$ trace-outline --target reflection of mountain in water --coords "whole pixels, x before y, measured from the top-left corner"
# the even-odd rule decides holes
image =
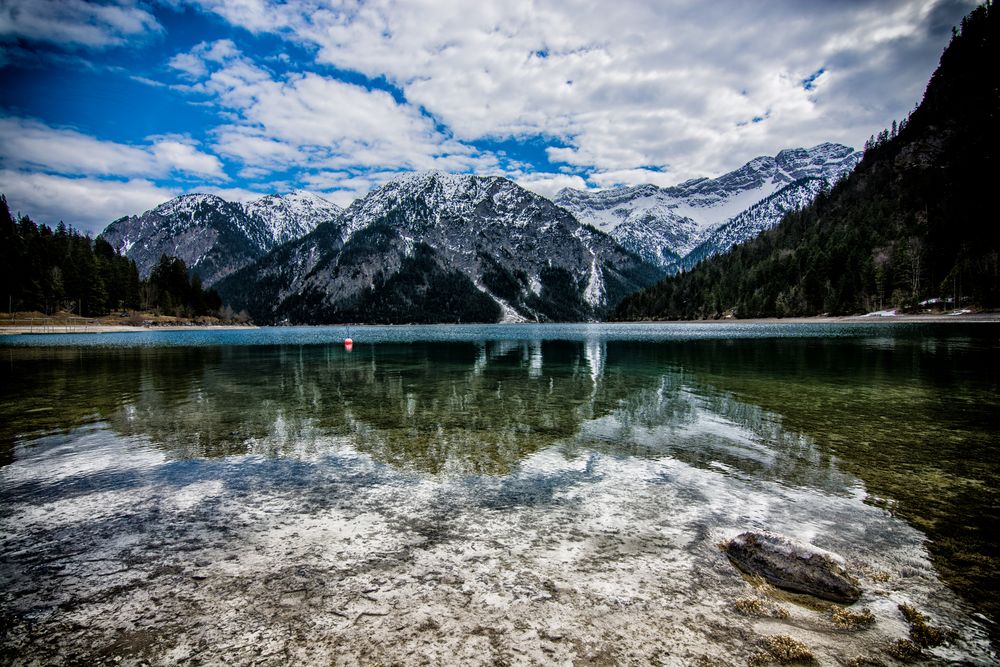
[[[775,416],[723,394],[695,390],[697,377],[674,362],[675,348],[596,341],[510,341],[366,346],[349,353],[339,347],[185,348],[67,355],[62,373],[52,372],[37,383],[37,394],[61,394],[58,413],[79,416],[95,412],[122,435],[146,437],[175,458],[214,457],[238,454],[309,457],[344,444],[395,467],[432,473],[500,475],[510,473],[524,456],[556,444],[569,453],[583,447],[615,455],[672,456],[693,464],[827,488],[843,488],[845,481],[808,440],[786,433]]]
[[[148,349],[10,349],[0,371],[0,466],[17,456],[12,443],[30,441],[32,435],[101,420],[123,436],[144,438],[176,459],[242,454],[309,458],[341,446],[370,454],[376,461],[426,473],[504,475],[531,453],[553,446],[569,457],[587,449],[615,456],[669,457],[726,474],[840,492],[862,478],[868,492],[927,534],[936,565],[953,584],[992,613],[1000,613],[997,576],[1000,549],[992,527],[1000,520],[996,453],[1000,428],[1000,349],[989,335],[909,337],[888,332],[868,339],[749,339],[648,343],[633,341],[510,341],[358,346],[352,354],[333,346],[160,348]]]
[[[384,463],[434,473],[503,474],[510,471],[522,457],[574,434],[589,410],[595,380],[586,355],[580,343],[499,341],[481,344],[466,343],[363,346],[349,354],[339,347],[197,348],[70,353],[57,360],[27,358],[18,366],[25,383],[22,406],[58,394],[50,421],[55,428],[94,419],[95,414],[124,436],[147,436],[154,445],[179,458],[253,454],[272,456],[309,456],[344,442]]]

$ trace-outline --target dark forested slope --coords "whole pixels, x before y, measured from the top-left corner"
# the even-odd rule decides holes
[[[690,271],[665,280],[624,300],[612,315],[614,320],[706,318],[731,312],[738,317],[758,317],[856,313],[897,306],[909,306],[931,297],[946,297],[985,307],[1000,307],[1000,231],[993,187],[1000,175],[997,164],[1000,79],[996,7],[987,2],[966,17],[954,35],[928,85],[922,102],[907,120],[869,140],[863,160],[850,175],[803,210],[788,214],[777,227],[723,255],[705,260]]]
[[[199,276],[190,274],[183,261],[175,257],[162,256],[152,268],[149,279],[141,280],[135,262],[121,254],[100,237],[95,240],[61,223],[54,230],[44,224],[38,225],[25,214],[15,221],[4,195],[0,194],[0,297],[6,312],[37,311],[48,315],[65,311],[89,317],[103,315],[115,311],[139,309],[157,311],[163,314],[189,316],[202,315],[219,310],[222,305],[215,290],[203,290]]]

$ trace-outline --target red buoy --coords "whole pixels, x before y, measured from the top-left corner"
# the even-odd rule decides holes
[[[351,350],[353,346],[353,340],[350,338],[346,338],[344,341],[344,346],[347,350]]]

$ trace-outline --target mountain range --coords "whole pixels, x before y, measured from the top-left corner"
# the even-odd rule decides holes
[[[193,194],[180,196],[141,214],[121,218],[108,225],[100,236],[117,251],[135,261],[141,276],[145,279],[162,255],[178,257],[209,286],[236,270],[263,256],[280,245],[305,235],[323,222],[337,217],[343,211],[340,207],[310,192],[296,191],[285,195],[269,195],[245,204],[230,202],[212,194]]]
[[[553,200],[574,214],[580,221],[594,226],[609,234],[624,247],[671,272],[694,265],[684,259],[693,254],[699,259],[721,252],[777,223],[787,211],[807,203],[822,187],[834,184],[854,168],[862,154],[846,146],[825,142],[814,147],[783,150],[773,157],[758,157],[739,168],[715,179],[701,178],[664,188],[649,184],[598,191],[562,189]],[[753,207],[757,208],[750,221],[745,214]]]
[[[568,211],[504,178],[427,172],[404,175],[387,183],[352,204],[342,215],[230,276],[216,286],[224,299],[236,308],[246,308],[257,321],[326,322],[575,321],[601,318],[626,295],[659,280],[663,271],[627,251],[607,235],[578,221]]]
[[[838,144],[822,144],[813,148],[784,150],[774,157],[761,157],[717,179],[695,179],[670,188],[645,185],[592,192],[563,189],[552,202],[503,178],[427,172],[401,175],[343,209],[317,195],[303,191],[267,196],[248,203],[230,202],[211,194],[183,195],[142,214],[114,220],[100,235],[115,249],[135,262],[144,279],[164,255],[179,257],[208,286],[214,286],[235,309],[246,308],[258,322],[413,321],[547,321],[586,320],[604,317],[624,296],[747,239],[774,225],[786,212],[802,206],[849,171],[860,155]]]

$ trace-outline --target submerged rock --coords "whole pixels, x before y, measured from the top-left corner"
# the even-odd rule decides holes
[[[759,575],[774,586],[791,591],[810,594],[823,599],[843,603],[853,603],[860,598],[861,592],[855,580],[846,572],[843,559],[834,553],[769,532],[745,532],[731,540],[725,547],[725,551],[734,564],[746,573]]]

